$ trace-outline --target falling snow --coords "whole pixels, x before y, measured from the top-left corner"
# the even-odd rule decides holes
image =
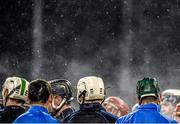
[[[180,31],[179,27],[180,13],[180,6],[178,1],[148,0],[150,1],[110,0],[89,1],[83,0],[74,1],[60,0],[19,0],[13,1],[9,0],[1,1],[0,8],[1,11],[0,34],[1,43],[0,48],[0,66],[1,82],[8,76],[12,76],[16,75],[24,77],[30,80],[37,78],[44,78],[48,80],[59,77],[69,79],[75,85],[80,77],[90,75],[97,75],[103,78],[107,86],[113,85],[114,89],[108,93],[123,97],[127,102],[131,103],[135,102],[133,98],[128,99],[124,96],[133,96],[135,83],[138,79],[148,75],[155,77],[163,84],[171,82],[169,85],[163,85],[162,89],[179,87],[180,61]],[[129,87],[129,91],[124,90],[124,86]]]

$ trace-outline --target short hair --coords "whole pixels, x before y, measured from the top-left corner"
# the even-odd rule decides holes
[[[21,104],[25,104],[25,101],[23,100],[18,99],[14,99],[10,98],[11,99],[15,101],[17,102],[15,103]]]
[[[154,96],[147,96],[145,97],[144,97],[140,100],[142,101],[153,102],[157,100],[158,100],[158,98]]]
[[[30,103],[36,102],[45,103],[47,102],[50,95],[52,94],[51,87],[47,81],[40,79],[36,79],[38,80],[34,80],[30,82],[28,89],[28,97],[30,101]]]

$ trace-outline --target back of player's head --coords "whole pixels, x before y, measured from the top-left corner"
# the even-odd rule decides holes
[[[39,79],[31,81],[29,86],[28,89],[28,97],[30,101],[30,103],[38,102],[39,103],[45,103],[47,102],[49,97],[51,94],[52,93],[50,84],[46,81],[41,79]]]

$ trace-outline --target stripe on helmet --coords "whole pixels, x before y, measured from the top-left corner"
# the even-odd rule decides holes
[[[21,90],[20,95],[24,95],[25,93],[26,81],[23,79],[21,79],[22,85],[21,86]]]

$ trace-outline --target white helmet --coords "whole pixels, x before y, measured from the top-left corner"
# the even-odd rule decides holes
[[[162,101],[165,102],[163,101],[168,102],[169,102],[173,104],[176,104],[180,102],[180,90],[178,89],[168,89],[162,92]]]
[[[164,91],[163,90],[162,95],[171,95],[180,96],[180,89],[168,89]]]
[[[79,103],[89,103],[93,102],[98,101],[102,102],[104,100],[105,96],[104,82],[103,81],[100,77],[90,76],[82,78],[81,78],[78,83],[77,86],[77,99]],[[80,101],[80,96],[84,93],[86,94],[84,94],[84,98],[83,102],[81,99]]]
[[[3,100],[7,100],[5,99],[9,98],[17,99],[21,100],[26,101],[27,93],[27,91],[29,83],[28,81],[22,78],[16,77],[9,77],[9,79],[8,77],[4,83],[2,89],[3,87],[2,94]],[[5,97],[5,94],[4,94],[7,89],[8,93]]]

